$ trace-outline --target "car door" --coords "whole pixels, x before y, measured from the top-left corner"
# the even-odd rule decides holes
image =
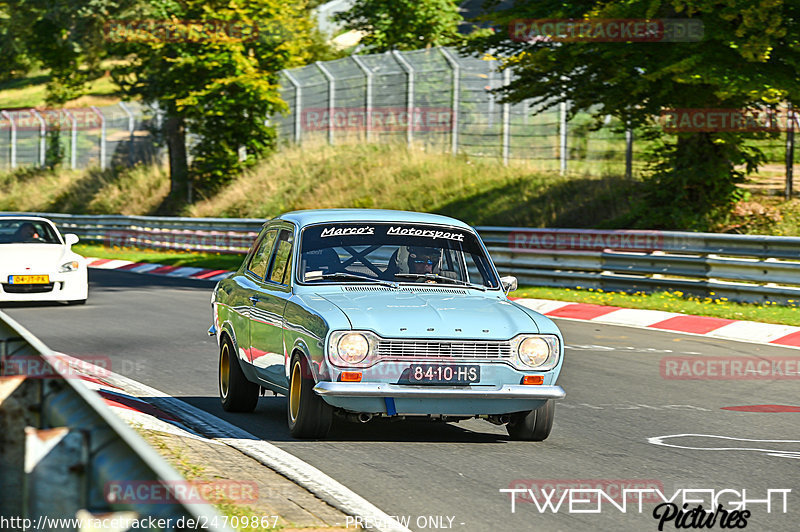
[[[284,367],[285,361],[285,351],[283,339],[284,315],[286,304],[291,295],[291,284],[290,280],[293,243],[294,239],[293,228],[286,226],[279,226],[277,235],[265,274],[259,282],[259,291],[253,297],[250,315],[250,331],[252,362],[261,378],[282,391],[288,391],[288,386]]]

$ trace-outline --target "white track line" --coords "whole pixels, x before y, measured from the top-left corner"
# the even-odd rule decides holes
[[[410,530],[362,497],[316,468],[287,452],[222,419],[156,389],[105,369],[95,368],[102,373],[104,378],[128,392],[140,397],[147,397],[149,403],[175,416],[183,422],[205,435],[228,445],[253,458],[303,487],[324,501],[348,515],[361,517],[363,521],[375,524],[368,529],[380,532],[411,532]],[[84,370],[93,369],[87,362],[70,358]]]

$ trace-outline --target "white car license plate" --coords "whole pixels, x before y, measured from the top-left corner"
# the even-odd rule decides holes
[[[9,278],[9,284],[49,284],[49,275],[10,275]]]

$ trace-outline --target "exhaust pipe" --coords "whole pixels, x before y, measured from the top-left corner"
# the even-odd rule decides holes
[[[363,413],[359,413],[358,418],[359,422],[364,423],[368,423],[373,418],[373,414]]]
[[[491,415],[486,418],[490,423],[497,425],[503,425],[507,424],[510,420],[510,414],[503,414],[501,415]]]

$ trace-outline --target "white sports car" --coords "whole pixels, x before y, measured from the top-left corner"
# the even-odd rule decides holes
[[[78,241],[77,235],[67,233],[63,238],[51,220],[42,217],[22,215],[0,215],[0,302],[17,301],[65,301],[71,304],[82,304],[86,302],[88,294],[87,260],[73,252],[70,247]]]

